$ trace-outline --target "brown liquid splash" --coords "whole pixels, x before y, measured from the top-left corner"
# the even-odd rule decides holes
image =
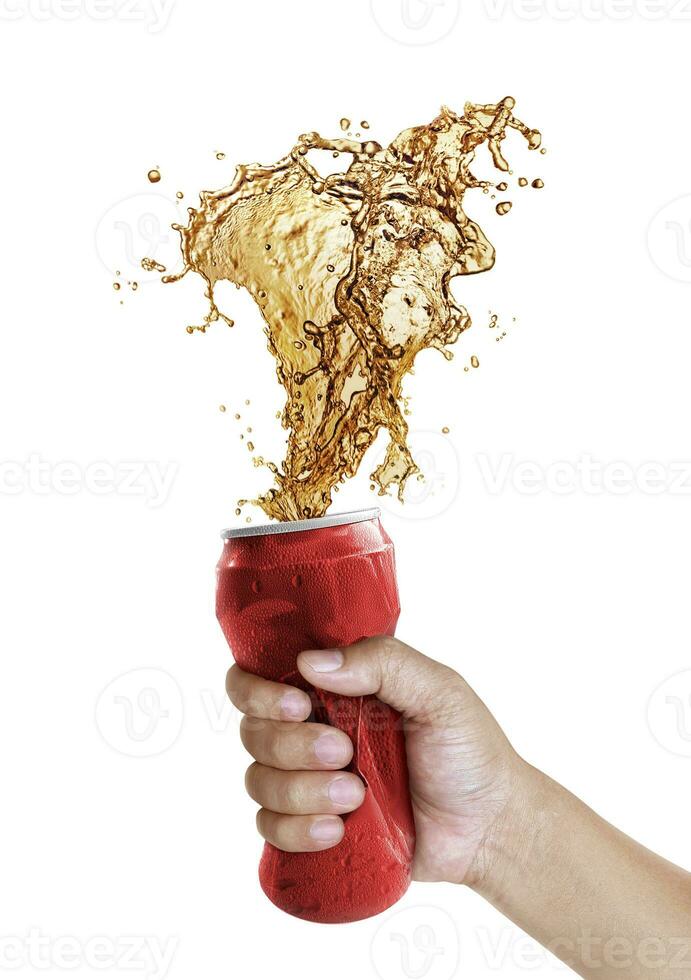
[[[288,432],[286,456],[280,467],[268,462],[276,484],[255,502],[272,518],[287,520],[324,515],[338,483],[353,475],[382,428],[389,434],[385,459],[370,477],[381,495],[396,486],[400,500],[407,480],[419,470],[408,448],[401,385],[421,349],[434,347],[450,360],[449,346],[472,324],[466,308],[457,305],[450,291],[451,278],[487,271],[494,265],[495,251],[479,226],[463,210],[464,193],[471,188],[489,189],[491,183],[476,179],[469,169],[479,146],[486,145],[497,170],[510,173],[501,148],[508,130],[517,130],[535,150],[542,138],[513,116],[514,100],[507,97],[495,105],[466,104],[462,116],[445,107],[432,123],[405,130],[388,146],[346,138],[324,139],[316,131],[302,135],[291,151],[274,165],[239,165],[232,184],[218,191],[201,193],[199,209],[190,209],[190,223],[180,231],[184,271],[163,278],[171,283],[192,270],[205,279],[210,308],[198,331],[221,319],[233,324],[217,307],[213,287],[224,279],[248,289],[261,311],[269,347],[287,397],[281,423]],[[307,156],[314,150],[353,155],[346,171],[322,177]]]

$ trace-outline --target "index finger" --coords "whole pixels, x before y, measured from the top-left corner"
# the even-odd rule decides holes
[[[312,707],[310,697],[298,688],[267,680],[244,671],[234,663],[228,672],[226,679],[226,689],[229,699],[236,708],[244,714],[256,718],[275,720],[304,721],[309,717]]]

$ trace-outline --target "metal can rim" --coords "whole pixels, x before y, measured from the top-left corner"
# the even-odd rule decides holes
[[[273,524],[227,528],[221,532],[222,539],[227,540],[244,537],[281,534],[333,527],[357,523],[380,518],[381,509],[376,507],[359,511],[336,513],[317,518],[292,521],[278,522]]]

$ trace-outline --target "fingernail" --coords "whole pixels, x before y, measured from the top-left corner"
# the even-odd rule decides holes
[[[297,691],[288,691],[282,698],[280,704],[281,714],[285,717],[289,718],[304,719],[307,707],[306,696]]]
[[[333,671],[338,669],[343,665],[344,659],[342,652],[339,650],[323,650],[319,651],[308,651],[303,654],[304,659],[310,668],[319,673]]]
[[[329,818],[324,818],[313,822],[310,827],[309,832],[310,836],[314,839],[321,842],[336,841],[341,837],[341,824],[340,820]]]
[[[345,753],[343,741],[340,737],[330,734],[326,734],[319,737],[314,743],[314,753],[318,760],[324,763],[331,764],[341,763],[344,759]]]
[[[363,798],[363,788],[361,784],[353,779],[345,777],[341,777],[331,782],[328,788],[328,795],[332,803],[341,806],[349,806],[361,802]]]

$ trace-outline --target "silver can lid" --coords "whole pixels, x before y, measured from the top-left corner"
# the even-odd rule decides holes
[[[377,519],[381,516],[379,507],[346,513],[337,513],[318,518],[293,521],[277,522],[272,524],[223,529],[220,536],[226,540],[235,538],[290,533],[357,523]]]

